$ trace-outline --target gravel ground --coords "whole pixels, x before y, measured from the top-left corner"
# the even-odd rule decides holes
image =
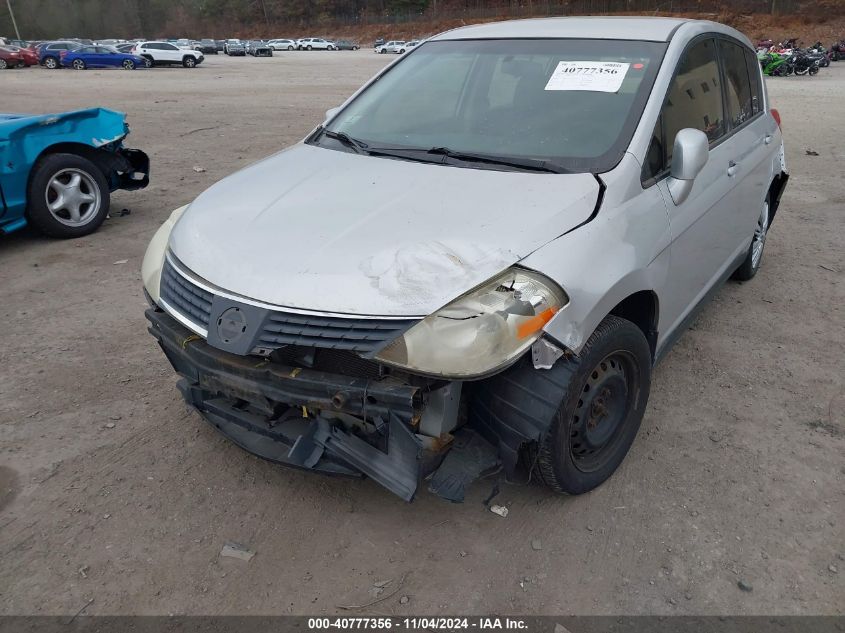
[[[556,497],[538,486],[504,486],[497,500],[511,510],[504,519],[483,509],[490,483],[475,485],[466,504],[453,506],[424,493],[409,506],[369,481],[337,480],[291,471],[254,458],[225,441],[183,405],[170,367],[146,331],[139,269],[146,243],[167,214],[224,176],[299,139],[390,58],[363,51],[355,53],[288,53],[269,59],[211,57],[197,70],[105,71],[7,71],[0,78],[0,110],[51,112],[98,105],[126,111],[133,129],[129,143],[150,153],[153,183],[145,191],[114,194],[112,216],[97,234],[74,241],[51,241],[28,231],[0,239],[0,368],[0,614],[74,614],[90,600],[86,614],[334,613],[342,606],[373,601],[383,580],[398,592],[369,610],[376,613],[693,614],[843,614],[845,450],[845,341],[843,123],[835,104],[845,89],[845,62],[817,76],[771,80],[768,89],[782,114],[792,178],[768,242],[763,270],[752,283],[727,285],[656,370],[651,400],[639,437],[618,473],[598,491],[575,498]],[[249,562],[219,555],[225,541],[241,542],[257,553]]]

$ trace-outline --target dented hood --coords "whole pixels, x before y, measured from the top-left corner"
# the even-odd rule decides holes
[[[171,234],[170,249],[185,266],[212,284],[236,294],[275,305],[320,311],[383,316],[425,316],[516,262],[544,244],[590,218],[600,190],[592,174],[545,174],[469,169],[374,157],[299,144],[222,180],[200,195],[184,213]]]

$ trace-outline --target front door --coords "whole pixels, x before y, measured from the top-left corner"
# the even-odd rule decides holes
[[[661,314],[662,332],[669,333],[675,330],[714,285],[719,282],[734,259],[740,244],[736,216],[741,204],[736,193],[733,162],[740,151],[740,140],[730,136],[723,103],[723,92],[716,40],[709,36],[693,41],[685,51],[666,97],[658,125],[663,127],[655,136],[662,148],[661,176],[657,183],[668,208],[672,240],[670,255],[671,262],[667,287],[662,296]],[[668,188],[668,173],[671,167],[674,140],[677,133],[684,128],[694,128],[706,133],[710,142],[709,160],[697,178],[689,197],[679,205],[674,202]]]

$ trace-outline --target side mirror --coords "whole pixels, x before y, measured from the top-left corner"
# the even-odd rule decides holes
[[[329,121],[330,120],[339,112],[340,108],[339,106],[327,110],[325,114],[326,118],[325,117],[325,121]]]
[[[706,164],[709,158],[709,141],[705,133],[699,130],[691,128],[686,128],[679,131],[675,136],[670,177],[668,183],[669,191],[676,206],[680,205],[686,200],[692,189],[694,181]]]

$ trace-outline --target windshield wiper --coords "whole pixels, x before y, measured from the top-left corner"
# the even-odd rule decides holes
[[[507,167],[515,169],[547,173],[573,173],[561,166],[546,160],[515,157],[504,157],[455,151],[445,147],[434,147],[429,149],[408,147],[370,147],[366,150],[370,156],[385,156],[420,162],[444,164],[443,158],[449,158],[460,161]]]
[[[430,155],[439,155],[467,162],[475,162],[512,167],[520,169],[550,173],[570,173],[569,171],[558,165],[547,160],[517,157],[504,157],[458,151],[452,150],[447,147],[434,147],[426,151]]]
[[[346,146],[349,147],[358,153],[368,153],[368,145],[362,141],[349,136],[349,135],[344,132],[336,132],[323,128],[322,135],[340,142]]]

